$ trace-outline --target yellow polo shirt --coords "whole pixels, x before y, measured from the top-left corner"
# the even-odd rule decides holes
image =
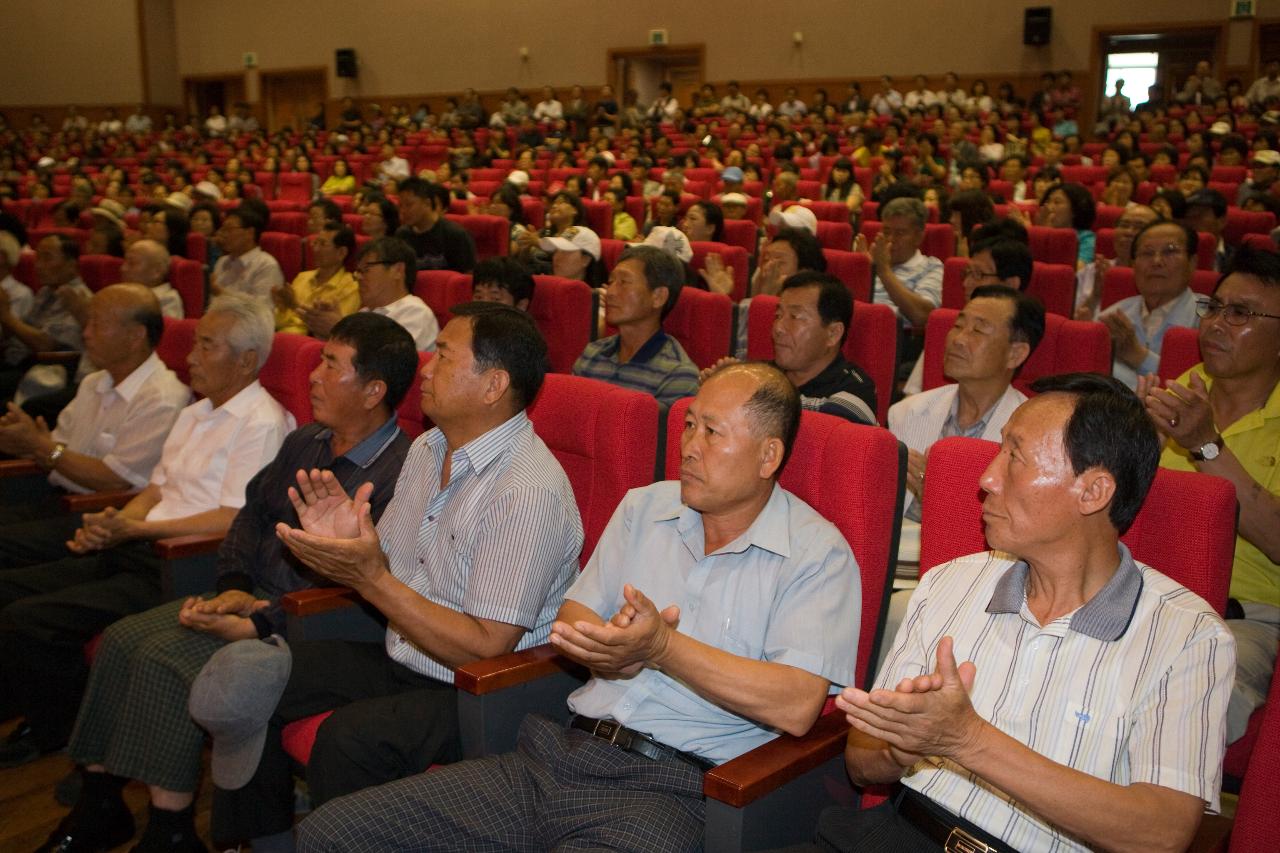
[[[315,285],[316,270],[303,271],[297,275],[290,286],[299,306],[312,306],[318,302],[332,302],[343,317],[356,312],[360,307],[358,284],[352,274],[344,269],[321,285]],[[307,334],[308,329],[302,317],[293,309],[282,309],[277,307],[275,314],[276,331]]]
[[[1226,445],[1253,478],[1274,495],[1280,494],[1280,476],[1277,472],[1280,455],[1280,385],[1277,385],[1262,408],[1248,413],[1221,431]],[[1280,607],[1280,566],[1270,560],[1253,544],[1237,535],[1230,594],[1236,600],[1265,603]],[[1160,464],[1169,469],[1191,471],[1198,470],[1186,449],[1170,440],[1162,454]],[[1191,372],[1198,373],[1208,386],[1212,387],[1213,379],[1205,373],[1203,364],[1198,364],[1178,378],[1179,383],[1187,386]]]

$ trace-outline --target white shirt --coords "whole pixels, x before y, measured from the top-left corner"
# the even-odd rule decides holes
[[[154,352],[118,385],[106,370],[93,372],[81,382],[73,399],[59,415],[52,439],[66,444],[68,450],[100,459],[109,469],[138,489],[147,484],[161,456],[161,447],[177,417],[190,400],[190,391]],[[55,471],[49,475],[49,483],[77,494],[92,491]]]
[[[20,282],[11,275],[0,281],[0,287],[9,299],[10,309],[16,318],[24,320],[30,312],[34,304],[34,295],[32,290],[26,285]]]
[[[541,101],[537,104],[534,110],[533,115],[535,121],[552,120],[558,120],[563,118],[563,108],[561,102],[555,99]]]
[[[407,161],[403,157],[394,156],[381,163],[380,168],[383,177],[393,179],[397,181],[407,179],[410,175],[410,167]]]
[[[941,261],[917,250],[915,255],[902,264],[892,267],[893,273],[908,290],[926,298],[936,307],[941,304],[943,266]],[[889,305],[895,314],[899,314],[899,306],[893,301],[883,283],[873,271],[874,288],[872,303]]]
[[[144,114],[136,113],[131,115],[126,119],[125,128],[129,133],[146,133],[151,130],[152,124],[150,117]]]
[[[176,319],[183,319],[185,315],[185,308],[181,295],[167,282],[163,282],[151,288],[160,305],[162,315]]]
[[[1119,785],[1144,782],[1187,793],[1204,801],[1211,812],[1217,812],[1225,741],[1225,715],[1233,679],[1236,645],[1220,617],[1202,599],[1152,568],[1133,561],[1126,547],[1119,545],[1121,564],[1106,586],[1077,610],[1041,627],[1026,604],[1027,567],[1006,554],[991,551],[964,557],[927,572],[912,596],[905,619],[876,682],[882,688],[935,669],[937,644],[944,635],[953,635],[956,661],[974,661],[978,674],[971,697],[976,712],[995,727],[1053,761]],[[929,756],[909,770],[902,783],[1022,851],[1085,851],[1087,847],[951,761]]]
[[[373,309],[365,308],[360,309],[389,317],[401,325],[413,336],[416,349],[420,351],[434,351],[435,341],[439,331],[438,321],[432,311],[421,298],[412,294],[408,294],[387,305]]]
[[[255,247],[237,258],[227,255],[220,256],[214,267],[213,278],[220,289],[243,292],[271,304],[271,292],[284,284],[284,275],[277,260],[259,247]]]
[[[147,520],[156,521],[183,518],[222,507],[238,509],[245,504],[245,488],[250,479],[276,455],[286,435],[296,427],[296,420],[255,380],[221,406],[214,408],[208,399],[203,399],[183,409],[164,444],[160,462],[151,478],[151,483],[161,488],[161,501],[147,514]]]

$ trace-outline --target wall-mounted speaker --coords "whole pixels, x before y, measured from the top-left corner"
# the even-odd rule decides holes
[[[1024,13],[1024,34],[1023,41],[1025,45],[1040,46],[1048,44],[1051,36],[1052,22],[1052,7],[1027,7]]]
[[[349,48],[344,49],[337,49],[335,52],[335,64],[337,76],[345,78],[353,78],[357,77],[357,65],[356,50]]]

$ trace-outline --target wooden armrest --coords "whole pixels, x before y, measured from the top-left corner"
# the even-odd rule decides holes
[[[50,364],[73,365],[77,363],[81,355],[79,351],[43,351],[35,354],[34,359],[37,363],[44,364]]]
[[[23,459],[0,460],[0,478],[22,477],[46,474],[45,470],[35,462]]]
[[[283,596],[281,600],[283,608],[287,614],[297,617],[304,617],[342,608],[354,606],[360,597],[354,590],[344,587],[325,587],[294,591]]]
[[[184,536],[166,538],[158,540],[154,543],[155,553],[163,559],[172,560],[201,555],[217,551],[224,538],[224,534],[192,534]]]
[[[544,644],[518,652],[478,661],[459,667],[455,671],[455,687],[475,695],[483,695],[542,678],[560,672],[584,672],[585,668],[560,655],[550,644]]]
[[[61,498],[61,504],[64,510],[78,513],[97,512],[109,507],[120,508],[124,506],[138,493],[134,490],[114,490],[97,492],[80,495],[66,495]]]
[[[844,751],[849,726],[843,714],[837,711],[821,716],[804,736],[796,737],[785,734],[707,772],[704,778],[704,795],[739,809]]]

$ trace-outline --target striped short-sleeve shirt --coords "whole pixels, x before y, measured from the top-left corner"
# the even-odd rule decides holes
[[[1234,675],[1235,643],[1223,622],[1204,600],[1152,568],[1135,562],[1121,543],[1121,565],[1105,587],[1077,610],[1041,627],[1026,604],[1027,565],[997,551],[966,556],[926,573],[915,593],[876,686],[890,690],[901,679],[934,671],[937,645],[943,636],[953,636],[956,661],[972,660],[978,669],[971,701],[980,717],[1049,759],[1116,784],[1148,783],[1191,794],[1217,812],[1225,738],[1225,713]],[[951,761],[932,756],[907,771],[903,783],[1022,851],[1088,850],[1080,840],[1049,825],[1008,795]]]
[[[441,470],[449,447],[438,427],[420,436],[411,447],[396,485],[395,495],[376,526],[393,574],[425,599],[476,617],[526,627],[517,650],[545,642],[566,591],[576,575],[584,534],[572,487],[559,463],[537,435],[524,411],[453,451],[448,485],[441,487]],[[390,623],[384,637],[388,656],[418,673],[452,683],[453,670],[428,655]]]
[[[574,375],[589,377],[647,393],[655,397],[660,404],[670,405],[677,400],[697,393],[699,371],[676,339],[659,330],[641,347],[629,361],[622,362],[619,357],[620,337],[616,335],[591,342],[574,364],[572,371]]]

